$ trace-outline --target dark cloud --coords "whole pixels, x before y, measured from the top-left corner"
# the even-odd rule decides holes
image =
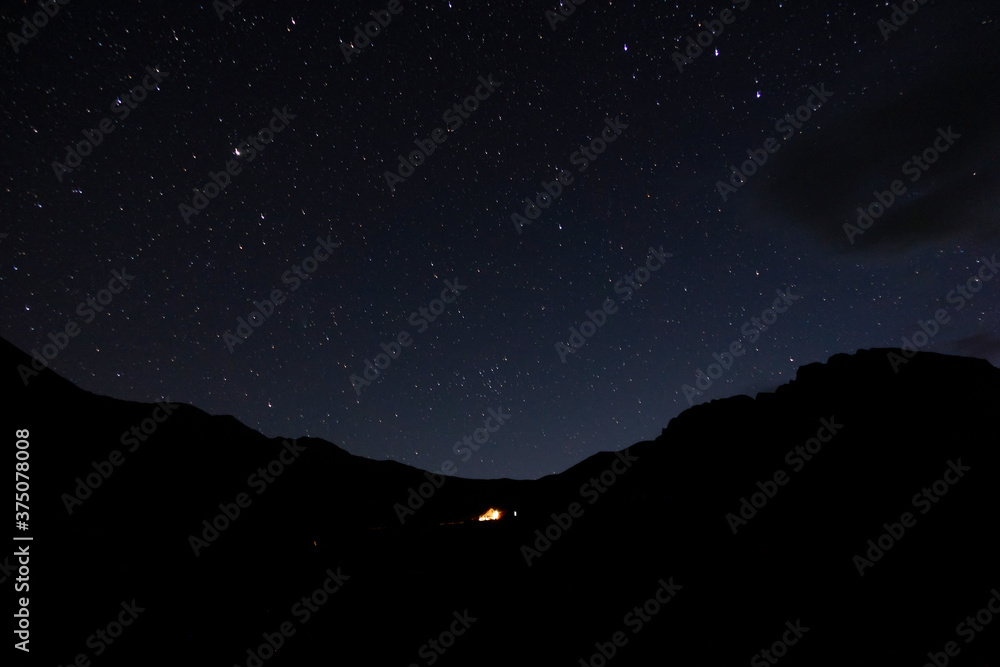
[[[847,83],[827,83],[835,96],[815,113],[803,132],[783,141],[772,165],[766,166],[758,181],[751,184],[759,212],[769,212],[773,224],[806,228],[822,245],[845,252],[902,250],[927,241],[969,236],[984,242],[997,235],[993,216],[1000,177],[1000,167],[994,158],[1000,146],[1000,121],[995,112],[996,90],[986,82],[997,80],[1000,69],[994,59],[974,50],[950,56],[951,67],[940,61],[928,60],[926,72],[907,85],[875,86],[861,92]],[[852,246],[842,226],[858,219],[858,205],[870,206],[874,190],[885,191],[898,178],[908,189]],[[916,182],[902,172],[903,164],[932,145],[942,127],[961,136]]]
[[[1000,336],[986,332],[981,332],[959,340],[945,342],[940,345],[940,351],[957,355],[985,359],[995,366],[1000,367]]]

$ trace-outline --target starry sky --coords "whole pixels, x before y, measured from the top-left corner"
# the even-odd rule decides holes
[[[27,352],[50,345],[50,367],[88,391],[136,401],[172,400],[236,418],[270,436],[323,437],[358,455],[437,470],[448,460],[459,477],[532,479],[565,469],[594,453],[652,438],[690,404],[773,389],[791,379],[799,366],[860,348],[899,346],[941,309],[948,316],[921,349],[986,358],[1000,366],[1000,284],[989,267],[998,249],[998,152],[1000,145],[996,3],[985,0],[929,0],[898,9],[885,1],[581,2],[352,1],[128,2],[70,1],[48,18],[36,2],[6,3],[4,11],[0,241],[0,334]],[[858,228],[859,207],[877,215]]]

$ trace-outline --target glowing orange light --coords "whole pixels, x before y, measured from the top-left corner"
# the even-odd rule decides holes
[[[501,517],[502,513],[501,511],[491,508],[477,518],[480,521],[498,520]]]

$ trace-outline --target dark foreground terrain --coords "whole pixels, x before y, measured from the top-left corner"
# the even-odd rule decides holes
[[[23,384],[17,368],[30,358],[4,341],[6,465],[15,466],[15,430],[28,430],[29,530],[10,532],[33,540],[7,543],[0,578],[11,614],[29,597],[30,654],[6,648],[31,664],[362,665],[835,665],[993,665],[1000,655],[998,395],[1000,370],[981,360],[920,353],[894,371],[886,350],[865,350],[801,368],[794,381],[758,398],[736,397],[694,407],[673,420],[658,439],[593,457],[560,474],[534,481],[439,479],[400,464],[358,458],[325,441],[267,439],[229,417],[211,416],[191,406],[138,404],[88,394],[47,370]],[[11,552],[27,545],[29,552],[26,578]],[[490,507],[504,511],[498,521],[471,521]],[[7,635],[14,644],[17,619],[7,614]]]

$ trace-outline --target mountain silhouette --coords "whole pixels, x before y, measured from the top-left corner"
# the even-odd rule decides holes
[[[1000,468],[996,424],[1000,371],[984,360],[894,349],[862,350],[801,367],[794,380],[770,393],[716,400],[692,407],[671,421],[657,439],[594,455],[561,473],[536,480],[475,480],[440,476],[392,461],[373,461],[316,438],[267,438],[228,416],[212,416],[190,405],[133,403],[85,392],[46,368],[23,382],[31,357],[0,339],[5,369],[7,438],[27,429],[30,526],[10,550],[29,548],[29,589],[12,595],[29,597],[31,655],[46,664],[195,664],[550,665],[746,664],[987,665],[1000,658],[1000,560],[997,556]],[[17,556],[2,553],[0,580],[12,588],[19,576]],[[499,521],[477,521],[489,508],[502,512]]]

